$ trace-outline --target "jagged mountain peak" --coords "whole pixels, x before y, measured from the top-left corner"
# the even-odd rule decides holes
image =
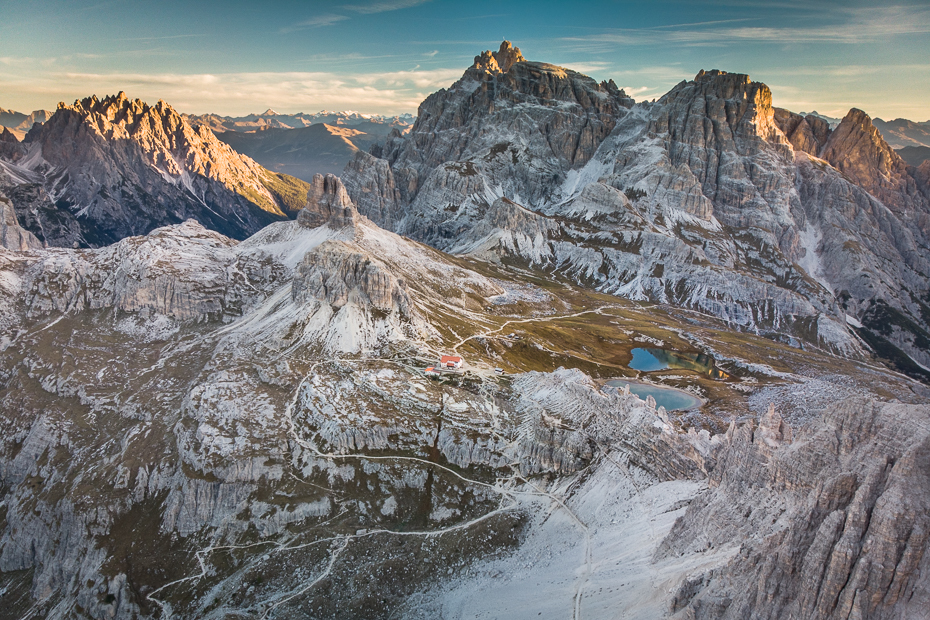
[[[10,129],[3,127],[0,133],[0,142],[19,143],[19,141],[13,133],[8,130]]]
[[[163,99],[152,105],[121,92],[101,98],[95,95],[75,101],[72,105],[60,104],[54,115],[41,125],[35,125],[26,136],[24,148],[32,155],[22,161],[30,169],[24,173],[44,175],[49,195],[53,195],[58,209],[64,209],[74,231],[65,237],[79,239],[82,245],[96,246],[110,244],[126,236],[146,233],[154,228],[194,218],[210,228],[240,239],[290,212],[295,215],[303,205],[307,185],[301,181],[269,172],[249,158],[241,155],[219,139],[205,126],[194,127]]]
[[[622,106],[628,108],[635,102],[611,80],[599,83],[590,77],[567,68],[548,63],[527,60],[518,47],[514,47],[510,41],[503,41],[498,52],[487,50],[475,58],[473,65],[466,70],[462,78],[448,90],[442,90],[432,95],[421,105],[418,117],[422,116],[424,105],[435,97],[448,98],[447,93],[471,94],[476,92],[475,82],[488,85],[477,87],[490,90],[491,99],[503,99],[518,103],[528,103],[546,105],[556,105],[560,102],[577,103],[585,107],[591,107],[591,100],[605,94],[611,99],[619,100]]]
[[[494,156],[489,152],[513,141],[507,136],[512,132],[521,135],[520,142],[541,140],[540,147],[550,150],[559,167],[577,167],[586,162],[600,141],[610,133],[619,117],[635,103],[612,82],[599,83],[586,75],[554,65],[525,60],[519,50],[505,40],[499,52],[484,52],[452,87],[432,94],[421,103],[416,121],[410,133],[412,143],[401,153],[394,150],[402,145],[400,136],[390,137],[380,154],[387,160],[410,159],[412,168],[425,168],[417,173],[424,181],[427,171],[440,164],[476,156]],[[539,129],[534,135],[523,131],[523,125],[536,124]],[[515,153],[528,147],[514,142]],[[513,154],[510,162],[517,164],[518,155]],[[416,192],[416,182],[410,188]]]
[[[927,195],[921,193],[914,178],[908,171],[907,163],[887,143],[869,115],[860,109],[852,108],[830,135],[820,152],[820,156],[860,186],[882,201],[885,205],[902,213],[915,220],[917,224],[926,234],[930,234],[930,218],[928,214]],[[922,183],[927,193],[929,189]]]
[[[56,113],[47,123],[59,122],[69,113],[91,126],[95,127],[100,134],[108,138],[132,138],[138,140],[146,151],[155,150],[158,142],[167,149],[190,148],[193,142],[205,142],[201,146],[217,151],[213,157],[231,156],[220,142],[205,128],[194,128],[169,104],[160,98],[154,106],[139,99],[130,99],[122,90],[118,94],[98,99],[96,95],[76,101],[71,106],[60,104]],[[26,137],[30,142],[33,137]]]
[[[771,90],[763,82],[755,82],[747,74],[731,73],[715,69],[707,71],[701,69],[692,81],[683,81],[660,99],[659,103],[667,106],[668,116],[679,120],[682,126],[700,132],[705,131],[695,124],[701,116],[725,123],[729,126],[734,135],[757,136],[766,141],[777,144],[788,144],[787,139],[775,122]],[[702,111],[692,120],[689,110]],[[696,100],[702,100],[704,105],[695,105]],[[676,122],[672,122],[673,138]]]
[[[514,64],[526,61],[519,48],[513,46],[510,41],[505,40],[501,44],[499,50],[496,52],[489,50],[484,51],[481,55],[475,57],[474,61],[473,68],[491,74],[507,73]]]

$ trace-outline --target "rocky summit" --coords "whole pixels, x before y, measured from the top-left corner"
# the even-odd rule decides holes
[[[304,185],[273,175],[160,103],[152,106],[120,96],[65,105],[25,137],[0,136],[0,617],[62,619],[390,618],[885,619],[926,618],[930,599],[930,261],[927,226],[930,162],[910,166],[889,147],[866,113],[855,109],[837,124],[773,107],[770,88],[742,74],[703,70],[656,101],[636,103],[613,83],[526,58],[506,42],[477,56],[458,81],[424,100],[412,128],[356,153],[341,175],[315,173]]]
[[[444,250],[539,268],[583,285],[629,298],[671,303],[713,314],[735,326],[856,356],[864,340],[882,349],[903,370],[922,377],[929,362],[930,239],[927,229],[930,188],[920,170],[909,166],[886,144],[865,113],[854,109],[834,130],[816,116],[802,116],[773,108],[770,88],[743,75],[703,70],[656,101],[636,104],[610,82],[601,84],[569,70],[526,60],[506,42],[499,52],[482,54],[456,84],[427,98],[410,133],[349,163],[342,178],[361,211],[381,225]]]

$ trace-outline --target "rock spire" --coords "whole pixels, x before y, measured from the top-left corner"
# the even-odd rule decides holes
[[[498,52],[493,52],[489,50],[484,51],[481,55],[475,57],[473,68],[485,71],[492,74],[499,73],[507,73],[514,64],[526,61],[519,48],[513,46],[510,41],[506,40],[502,42]]]

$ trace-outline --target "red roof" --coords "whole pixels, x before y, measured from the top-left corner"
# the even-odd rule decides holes
[[[462,360],[462,358],[458,356],[452,356],[442,355],[440,364],[445,364],[450,362],[453,363],[460,363]]]

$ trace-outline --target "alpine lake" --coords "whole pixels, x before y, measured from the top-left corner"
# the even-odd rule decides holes
[[[728,375],[716,367],[712,356],[698,353],[679,353],[657,348],[634,348],[631,352],[633,357],[628,367],[641,372],[650,372],[669,369],[679,369],[693,371],[714,379],[727,379]],[[644,400],[650,395],[654,398],[657,406],[663,406],[668,411],[692,409],[702,404],[702,400],[684,390],[625,379],[616,379],[606,382],[607,386],[622,388],[629,385],[629,391]]]

